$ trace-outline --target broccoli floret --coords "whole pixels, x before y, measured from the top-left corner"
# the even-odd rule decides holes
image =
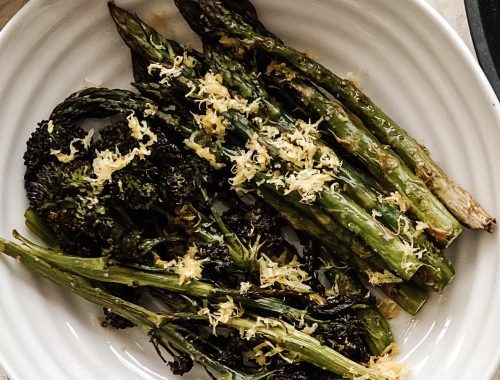
[[[227,226],[248,244],[253,244],[258,241],[259,244],[262,244],[261,251],[270,256],[280,256],[284,251],[296,250],[282,237],[282,229],[287,223],[275,213],[273,213],[269,207],[259,202],[251,207],[245,207],[240,203],[223,214],[222,217]]]
[[[334,297],[327,297],[325,305],[312,304],[307,308],[311,314],[320,319],[325,320],[325,323],[321,323],[313,335],[323,343],[328,345],[344,355],[357,362],[367,362],[371,353],[366,343],[366,330],[355,309],[357,307],[365,307],[375,302],[373,297],[353,296],[336,296]]]
[[[128,166],[121,170],[114,173],[112,182],[107,186],[108,192],[113,199],[122,203],[132,210],[153,210],[157,207],[161,207],[164,201],[160,194],[158,187],[158,183],[160,182],[159,169],[148,161],[142,162],[138,160],[133,160]]]
[[[237,286],[238,282],[236,278],[234,278],[234,266],[227,246],[216,241],[197,244],[198,252],[197,256],[201,259],[208,259],[203,265],[203,280],[223,286]]]
[[[113,205],[113,200],[110,194],[103,194],[95,195],[88,179],[92,172],[88,163],[80,162],[74,162],[62,165],[50,163],[43,167],[37,175],[35,180],[29,183],[27,189],[30,205],[44,223],[51,227],[57,238],[57,242],[63,250],[71,254],[81,256],[99,256],[105,253],[117,258],[126,259],[141,257],[159,243],[162,239],[145,239],[141,231],[128,226],[120,220],[118,213]]]
[[[278,365],[272,377],[273,380],[333,380],[332,375],[330,372],[322,370],[314,366],[307,363],[291,364],[281,361]]]
[[[72,141],[77,151],[74,156],[78,160],[88,156],[90,149],[85,149],[82,142],[87,134],[83,129],[76,125],[65,125],[55,124],[51,121],[45,120],[40,123],[27,142],[27,148],[24,154],[24,163],[26,168],[25,177],[25,183],[28,184],[33,181],[41,167],[48,163],[58,163],[57,157],[50,152],[59,151],[64,154],[70,154],[70,145]]]
[[[245,353],[251,352],[253,348],[263,341],[253,338],[249,340],[241,338],[240,333],[227,329],[219,328],[219,334],[213,336],[212,329],[205,325],[197,323],[193,321],[193,323],[182,323],[187,335],[187,339],[197,346],[202,352],[216,360],[222,364],[230,368],[234,368],[246,373],[250,373],[254,372],[259,368],[253,363],[249,362],[245,356]]]
[[[156,136],[157,140],[150,148],[150,155],[141,159],[136,158],[124,168],[113,173],[113,179],[106,187],[113,198],[122,202],[134,210],[154,210],[167,209],[172,211],[189,202],[202,201],[200,194],[200,187],[213,186],[212,170],[205,162],[190,152],[180,147],[179,142],[167,135],[162,126],[157,124],[154,120],[148,120],[148,126]],[[132,136],[127,122],[123,121],[104,128],[100,133],[100,138],[96,144],[96,150],[117,150],[123,154],[130,152],[139,146],[138,141]]]
[[[365,339],[366,330],[358,316],[352,310],[350,313],[338,315],[336,318],[327,324],[322,324],[317,330],[314,335],[319,341],[331,347],[335,350],[349,358],[357,362],[368,362],[370,356],[370,352],[366,344],[366,337]]]
[[[168,365],[174,375],[181,376],[191,371],[194,365],[194,361],[189,355],[185,354],[178,353],[178,354],[173,355],[173,361],[168,362]]]
[[[200,204],[205,204],[205,200],[200,191],[201,188],[213,192],[218,189],[221,181],[215,172],[206,161],[197,156],[171,137],[161,128],[154,128],[153,124],[153,129],[157,135],[158,140],[153,149],[150,159],[159,169],[159,173],[160,179],[158,183],[159,191],[162,199],[174,209],[187,203]]]
[[[138,155],[115,171],[110,161],[111,178],[96,186],[95,160],[97,152],[116,152],[117,157],[125,157],[132,152],[137,151],[153,137],[146,135],[142,140],[133,135],[129,119],[124,115],[112,124],[101,128],[95,141],[87,141],[85,152],[68,160],[58,160],[54,155],[50,155],[50,149],[55,149],[54,140],[68,146],[72,143],[79,151],[86,135],[83,130],[76,128],[63,128],[62,123],[55,127],[49,122],[41,123],[30,141],[30,148],[26,154],[26,161],[31,171],[26,186],[31,209],[54,231],[58,245],[69,253],[84,256],[108,255],[122,261],[143,261],[147,253],[164,240],[164,236],[179,209],[192,203],[204,205],[206,199],[200,189],[203,185],[212,186],[211,168],[203,161],[182,147],[178,141],[166,135],[163,123],[147,118],[148,127],[154,135],[154,142],[148,145],[148,153]],[[49,151],[48,161],[35,156],[37,150]],[[212,267],[218,271],[223,265],[221,261]],[[86,153],[91,144],[93,153]],[[81,111],[87,116],[83,107]]]
[[[123,117],[121,117],[110,125],[108,125],[100,129],[99,133],[99,137],[95,143],[95,150],[98,151],[106,151],[104,150],[118,151],[123,154],[128,153],[139,146],[137,139],[132,136],[127,119]]]
[[[143,231],[137,229],[125,230],[122,228],[115,228],[115,231],[119,231],[119,236],[114,236],[108,237],[107,243],[109,244],[109,248],[102,250],[122,262],[129,262],[142,263],[147,260],[143,257],[164,240],[160,237],[147,239]],[[105,242],[101,245],[105,247]]]
[[[91,172],[90,166],[83,162],[72,162],[64,165],[49,163],[42,167],[33,180],[27,183],[27,193],[30,206],[43,222],[50,226],[55,233],[60,246],[71,254],[83,256],[95,256],[100,254],[99,245],[100,236],[104,235],[114,227],[114,220],[108,216],[106,197],[96,198],[90,196],[92,190],[90,184],[85,179]]]
[[[243,339],[237,334],[232,331],[222,336],[207,336],[203,338],[209,341],[212,347],[207,347],[207,351],[211,353],[215,357],[222,363],[230,367],[243,369],[247,364],[244,355],[247,352],[260,343],[255,339],[249,340]]]

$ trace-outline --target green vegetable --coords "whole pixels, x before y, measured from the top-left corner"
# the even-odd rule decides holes
[[[284,199],[276,194],[261,187],[259,191],[261,196],[279,212],[295,229],[305,232],[325,246],[330,252],[335,254],[344,261],[349,263],[359,271],[360,275],[367,279],[367,271],[384,272],[384,265],[365,247],[353,238],[349,231],[337,228],[331,223],[326,223],[330,218],[320,211],[312,211],[309,207],[297,208],[297,199],[291,201],[293,205],[287,204],[286,200],[290,201],[290,196]],[[394,282],[378,284],[377,287],[396,302],[402,309],[413,315],[417,313],[427,300],[427,295],[414,285],[394,276]]]
[[[451,216],[443,205],[428,190],[423,181],[419,180],[393,152],[384,146],[370,133],[354,124],[344,110],[341,104],[334,100],[328,99],[313,87],[294,79],[287,83],[290,87],[312,111],[323,117],[326,129],[344,149],[357,158],[376,178],[390,189],[397,192],[408,205],[410,212],[419,220],[429,225],[428,233],[432,235],[437,242],[445,246],[450,244],[462,231],[460,224]]]
[[[193,1],[189,0],[179,0],[175,2],[182,14],[192,16],[187,19],[190,24],[199,34],[204,35],[216,32],[224,33],[242,40],[245,46],[256,47],[292,65],[317,84],[323,87],[337,98],[363,122],[382,142],[391,146],[395,151],[415,173],[433,192],[459,221],[471,228],[491,231],[496,222],[470,194],[449,178],[446,174],[430,156],[427,150],[405,131],[401,128],[352,83],[342,79],[323,66],[304,54],[286,45],[269,33],[262,34],[262,25],[259,29],[261,33],[256,32],[251,26],[224,8],[220,3],[208,0]],[[200,14],[207,16],[202,29],[198,21]],[[455,231],[447,231],[452,235],[445,241],[451,241],[455,236]]]
[[[81,296],[90,301],[107,308],[131,321],[149,334],[173,346],[178,350],[188,354],[201,363],[206,365],[217,373],[236,376],[242,379],[249,378],[235,370],[226,367],[197,350],[177,333],[175,324],[184,321],[207,320],[207,316],[189,313],[154,313],[143,307],[114,297],[100,288],[94,286],[82,277],[74,274],[70,274],[54,267],[36,254],[32,246],[28,249],[17,246],[2,239],[0,247],[0,251],[16,259],[33,271],[38,273],[66,289]],[[327,370],[349,377],[367,375],[369,379],[383,379],[383,377],[356,363],[344,357],[328,347],[320,344],[316,339],[296,329],[291,325],[277,319],[268,318],[259,321],[252,318],[235,317],[221,323],[231,328],[269,340],[287,350],[293,355],[298,354],[295,360],[305,361]]]
[[[413,222],[396,207],[385,201],[383,195],[368,185],[358,173],[354,167],[344,160],[337,173],[337,178],[343,190],[370,213],[378,213],[382,222],[401,237],[417,252],[421,252],[423,260],[427,265],[425,269],[427,282],[432,289],[442,291],[454,275],[451,265],[436,252],[436,248],[425,238],[424,234],[418,234],[413,226]],[[224,77],[225,81],[232,88],[236,89],[246,100],[253,101],[260,98],[265,104],[259,109],[259,116],[266,119],[270,118],[276,122],[271,124],[283,132],[292,132],[296,129],[297,122],[277,105],[270,103],[271,99],[257,79],[245,70],[242,65],[232,59],[216,45],[205,41],[204,48],[207,59]],[[332,157],[337,157],[336,153],[326,146],[321,140],[317,140],[315,145],[319,148],[317,155],[327,154]],[[366,237],[366,234],[361,234],[361,238]],[[265,145],[272,146],[272,142]],[[399,233],[405,230],[404,234]]]
[[[109,2],[109,10],[121,39],[130,47],[136,92],[118,89],[90,88],[74,93],[54,108],[49,119],[41,122],[28,141],[24,159],[26,168],[25,181],[29,205],[25,215],[25,225],[47,245],[38,245],[14,232],[19,244],[0,238],[0,251],[61,286],[104,308],[106,322],[117,328],[136,326],[147,332],[159,354],[163,349],[174,358],[168,364],[175,375],[189,373],[195,362],[202,364],[213,377],[224,379],[264,379],[287,380],[347,378],[389,380],[369,355],[381,355],[392,348],[393,335],[367,286],[379,289],[409,313],[415,315],[427,300],[427,290],[441,292],[455,274],[452,267],[428,237],[446,247],[461,231],[461,226],[413,172],[422,169],[407,157],[369,125],[374,117],[384,120],[385,115],[356,89],[304,55],[287,46],[261,23],[250,1],[175,0],[176,5],[203,40],[203,54],[162,36],[135,15]],[[320,84],[345,103],[329,98],[315,85]],[[343,94],[357,95],[363,107]],[[92,119],[95,127],[89,130],[86,120]],[[397,152],[381,144],[389,142]],[[404,135],[409,147],[414,140]],[[271,62],[275,57],[286,63]]]

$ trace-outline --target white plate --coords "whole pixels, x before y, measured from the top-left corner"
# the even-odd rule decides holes
[[[352,71],[360,78],[362,88],[390,115],[431,149],[434,156],[454,178],[468,189],[496,216],[500,216],[500,209],[494,195],[500,193],[500,167],[497,156],[500,151],[499,104],[472,56],[451,29],[427,4],[420,0],[308,0],[287,0],[285,8],[280,0],[255,0],[264,22],[293,46],[312,52],[316,58],[342,75]],[[22,184],[23,169],[22,158],[26,140],[38,121],[48,116],[52,108],[68,94],[87,85],[85,79],[111,87],[127,87],[132,78],[128,50],[120,40],[108,15],[105,0],[31,0],[0,34],[0,234],[7,237],[14,227],[22,229],[26,202]],[[60,290],[48,282],[31,275],[14,260],[0,260],[0,362],[12,380],[41,379],[174,379],[145,338],[139,331],[113,331],[99,326],[100,309]],[[394,324],[396,339],[402,349],[400,359],[408,363],[412,370],[411,379],[467,380],[490,379],[500,358],[500,288],[499,234],[465,232],[448,254],[457,268],[456,279],[442,297],[434,297],[417,317],[400,316]],[[196,37],[189,31],[170,0],[121,0],[118,4],[138,12],[144,19],[156,25],[163,18],[162,31],[184,42],[195,43]],[[207,378],[202,370],[190,375],[191,379]]]

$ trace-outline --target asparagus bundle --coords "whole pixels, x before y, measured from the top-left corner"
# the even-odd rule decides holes
[[[423,234],[418,234],[409,218],[404,215],[398,208],[386,201],[381,193],[374,189],[359,175],[354,167],[345,161],[338,169],[337,176],[338,181],[349,197],[353,198],[367,211],[379,215],[381,221],[394,232],[398,233],[402,225],[408,226],[407,234],[402,236],[417,251],[422,251],[422,260],[427,265],[424,269],[431,284],[437,291],[441,291],[448,283],[454,274],[450,264],[440,255],[436,253],[436,248],[427,240]],[[228,83],[236,84],[239,89],[244,86],[248,89],[252,88],[251,93],[260,95],[260,99],[270,100],[265,90],[260,85],[258,80],[247,79],[241,66],[229,57],[227,53],[219,50],[211,44],[205,44],[205,51],[210,61],[214,62],[213,67],[217,67]],[[296,129],[297,121],[273,104],[273,113],[280,113],[275,127],[285,132]],[[319,139],[315,142],[321,153],[332,157],[337,155]],[[272,118],[273,114],[264,111],[262,117]],[[256,100],[250,96],[247,100]]]
[[[496,222],[470,194],[449,178],[446,174],[430,156],[427,150],[405,131],[401,128],[352,83],[339,77],[323,66],[306,55],[286,45],[270,33],[264,32],[265,28],[259,23],[257,31],[251,26],[255,26],[255,14],[242,13],[246,20],[236,13],[232,13],[218,1],[206,0],[177,0],[176,4],[195,31],[202,35],[209,33],[223,33],[230,37],[237,38],[245,48],[258,48],[290,64],[314,82],[328,91],[338,99],[363,122],[366,127],[383,143],[388,144],[440,200],[459,221],[470,228],[491,231]],[[448,241],[453,240],[459,232],[453,219],[443,212],[443,230],[448,231],[449,236],[439,238]],[[204,22],[202,26],[198,21],[203,14]]]
[[[437,267],[434,273],[436,275],[430,275],[426,281],[436,288],[442,291],[442,289],[453,275],[453,272],[446,261],[440,257],[438,257],[433,260],[432,258],[428,260],[433,265],[437,264],[443,266],[443,268]],[[152,58],[155,56],[149,53],[150,47],[144,48],[148,44],[147,41],[152,38],[146,36],[141,39],[136,37],[132,37],[129,35],[125,35],[123,40],[128,41],[129,46],[137,53],[141,53],[148,57]],[[190,87],[185,84],[189,82],[189,78],[183,77],[183,73],[171,80],[170,87],[176,86],[181,88],[179,92],[184,96],[187,92],[191,92]],[[252,82],[250,79],[250,83],[246,83],[247,92],[252,93],[259,93],[263,97],[265,92],[262,88],[252,89]],[[141,85],[137,87],[150,95],[155,95],[155,90],[150,86]],[[126,15],[122,14],[119,14],[118,10],[114,10],[114,18],[122,23],[126,20]],[[236,79],[234,75],[235,73],[235,66],[233,61],[225,67],[231,67],[232,78],[230,80],[234,82]],[[142,33],[147,30],[147,26],[140,24],[140,20],[135,20],[136,25],[142,25],[138,28],[135,28]],[[160,90],[156,90],[156,98],[166,97],[170,98],[175,95],[167,95],[163,90],[163,94],[159,94]],[[327,207],[330,207],[330,210],[335,209],[334,205],[332,209],[332,204],[335,200],[330,198],[327,203]],[[235,125],[240,128],[243,125],[248,125],[244,121],[240,120],[241,121]],[[230,71],[219,67],[218,68],[222,74]],[[378,237],[380,232],[379,230],[375,230],[373,236]],[[120,27],[119,28],[120,33],[125,33],[126,28]],[[156,44],[161,44],[161,39],[156,36]],[[398,270],[401,261],[395,260]],[[412,308],[407,310],[413,313],[418,309]],[[280,111],[274,107],[273,112],[280,113]],[[378,273],[378,270],[372,268],[374,273]],[[169,61],[171,61],[176,57],[172,56]],[[166,40],[165,45],[170,44]],[[342,167],[340,171],[346,171]],[[183,83],[174,84],[179,81]],[[330,226],[329,229],[334,228],[334,226]],[[154,33],[154,31],[149,31],[149,33]],[[246,132],[242,132],[243,136]],[[377,247],[381,247],[380,243]],[[427,271],[427,267],[423,269]],[[229,115],[226,120],[229,120]],[[364,216],[366,221],[367,216]],[[392,291],[393,295],[396,292]],[[234,114],[232,117],[234,120]],[[290,122],[288,126],[290,128]],[[431,269],[433,268],[429,265]]]

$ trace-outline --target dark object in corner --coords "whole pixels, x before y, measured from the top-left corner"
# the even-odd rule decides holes
[[[480,64],[498,98],[500,98],[500,4],[500,0],[465,0],[466,12],[476,53]]]

